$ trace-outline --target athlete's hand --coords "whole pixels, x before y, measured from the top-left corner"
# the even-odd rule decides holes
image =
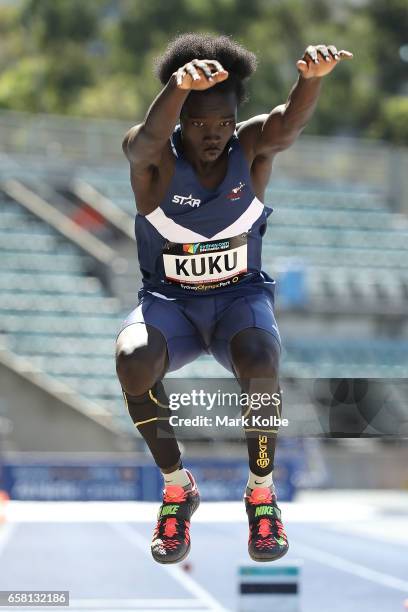
[[[186,90],[205,90],[227,79],[229,74],[217,60],[202,60],[194,59],[177,70],[175,74],[176,78],[177,87]]]
[[[338,51],[334,45],[317,45],[315,46],[309,45],[304,52],[302,59],[298,60],[296,64],[299,73],[306,79],[314,77],[322,77],[330,73],[339,62],[344,59],[352,59],[354,54],[344,50]]]

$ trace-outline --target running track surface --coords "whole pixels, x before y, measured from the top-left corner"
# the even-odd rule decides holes
[[[159,503],[110,502],[65,503],[10,502],[6,510],[7,521],[0,526],[0,590],[70,590],[70,608],[35,608],[35,610],[65,609],[74,612],[95,610],[118,611],[230,611],[238,611],[237,570],[239,563],[252,564],[247,554],[247,526],[243,503],[202,503],[191,524],[192,549],[186,561],[172,566],[160,566],[150,556],[149,543]],[[357,492],[333,491],[329,492],[305,492],[299,495],[296,502],[280,504],[290,543],[290,551],[281,562],[301,561],[300,612],[403,612],[408,593],[408,492]],[[28,607],[1,610],[34,610]],[[265,609],[260,599],[259,610]]]

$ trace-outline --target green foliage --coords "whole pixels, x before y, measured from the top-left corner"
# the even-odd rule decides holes
[[[0,107],[14,110],[39,112],[44,110],[43,96],[44,94],[43,85],[45,82],[45,63],[34,58],[28,58],[22,60],[17,66],[3,72],[0,76]]]
[[[407,43],[408,39],[408,6],[406,0],[371,0],[370,5],[370,15],[375,26],[378,36],[378,42],[375,48],[375,57],[381,67],[378,76],[378,84],[382,91],[392,93],[396,93],[400,90],[402,82],[407,80],[407,64],[399,60],[399,50],[402,45]]]
[[[65,113],[69,111],[70,104],[76,97],[79,90],[91,82],[91,70],[89,66],[75,48],[67,48],[65,55],[56,59],[52,57],[48,58],[40,55],[22,59],[18,64],[0,74],[0,107],[10,109],[34,112]]]
[[[18,13],[14,7],[4,6],[6,7],[0,7],[0,76],[3,71],[8,70],[15,60],[24,54],[24,46],[21,25],[20,27]]]
[[[119,119],[131,119],[135,122],[144,114],[145,109],[140,103],[140,96],[135,84],[128,75],[118,74],[109,77],[99,84],[82,89],[80,94],[70,107],[70,112],[76,115],[99,118],[105,118],[109,116],[113,116]]]
[[[379,116],[373,124],[370,131],[371,135],[377,138],[381,138],[391,141],[396,144],[408,144],[408,97],[404,96],[394,96],[386,99],[382,103]]]
[[[34,36],[39,46],[45,49],[55,46],[59,47],[69,41],[84,42],[90,39],[96,32],[98,28],[97,19],[97,5],[95,1],[71,0],[28,0],[25,5],[21,14],[21,21]]]
[[[131,122],[141,120],[160,87],[153,75],[153,61],[163,50],[171,38],[182,32],[197,31],[231,35],[258,55],[258,70],[249,85],[250,98],[240,111],[241,119],[269,110],[285,101],[297,78],[296,62],[308,44],[331,43],[354,52],[354,61],[341,63],[323,82],[322,93],[314,116],[305,133],[377,135],[396,142],[408,143],[406,113],[407,67],[398,54],[400,47],[407,43],[408,13],[405,0],[372,0],[363,4],[348,0],[338,3],[324,0],[143,0],[25,0],[20,6],[0,8],[0,107],[21,110],[66,113],[86,116],[126,118]]]

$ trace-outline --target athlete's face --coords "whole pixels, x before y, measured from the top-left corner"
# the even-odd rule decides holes
[[[183,146],[186,152],[204,162],[215,161],[222,153],[227,143],[233,134],[236,126],[237,100],[234,92],[223,93],[211,92],[206,93],[198,92],[191,92],[184,104],[180,118],[182,133]]]

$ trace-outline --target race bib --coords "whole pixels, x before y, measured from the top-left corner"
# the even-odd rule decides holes
[[[166,282],[175,283],[186,289],[202,291],[224,287],[238,283],[247,271],[247,235],[243,234],[232,238],[187,244],[168,243],[163,251],[163,259]]]

